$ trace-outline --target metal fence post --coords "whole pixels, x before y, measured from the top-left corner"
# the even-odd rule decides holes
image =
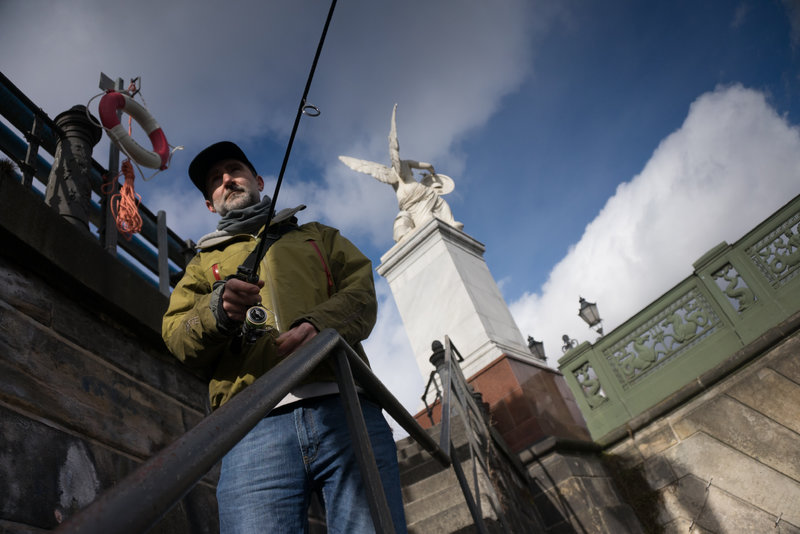
[[[25,135],[28,142],[28,147],[25,159],[21,169],[23,176],[23,184],[26,187],[31,187],[35,170],[36,159],[38,154],[38,150],[41,143],[42,119],[38,113],[35,112],[30,132]]]
[[[379,472],[377,466],[358,397],[352,373],[346,353],[342,349],[338,349],[333,356],[334,369],[344,405],[347,422],[352,438],[352,445],[354,449],[364,484],[371,514],[376,532],[384,534],[394,534],[395,531]]]
[[[165,211],[159,210],[157,214],[157,238],[158,260],[159,289],[162,294],[168,297],[170,293],[170,277],[168,259],[168,241],[166,217]]]
[[[107,252],[115,257],[117,253],[117,239],[118,235],[115,221],[111,207],[111,199],[119,190],[118,176],[119,170],[119,150],[115,144],[111,143],[109,148],[108,171],[106,178],[107,182],[107,188],[101,198],[101,219],[99,231],[101,243]],[[101,72],[99,88],[105,90],[122,91],[125,83],[121,77],[113,80]],[[121,111],[117,111],[117,116],[121,118]]]

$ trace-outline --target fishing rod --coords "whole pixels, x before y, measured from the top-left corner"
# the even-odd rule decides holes
[[[300,120],[303,114],[313,117],[320,115],[320,110],[315,106],[307,103],[307,98],[314,75],[335,8],[337,0],[332,0],[331,4],[297,111],[279,174],[269,207],[268,214],[264,228],[260,235],[255,249],[238,268],[235,277],[253,284],[257,283],[259,266],[269,247],[273,243],[279,238],[280,234],[270,234],[269,228],[275,213],[275,207]],[[267,310],[261,306],[254,306],[247,311],[243,329],[246,342],[252,342],[265,332],[268,315]]]

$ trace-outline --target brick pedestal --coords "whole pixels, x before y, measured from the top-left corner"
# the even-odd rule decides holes
[[[504,354],[466,380],[474,389],[482,394],[484,402],[488,404],[492,423],[513,452],[518,452],[547,437],[580,440],[590,440],[588,431],[575,401],[560,372],[549,367],[533,364]],[[441,408],[438,403],[433,408],[433,424],[424,410],[415,416],[417,420],[425,429],[440,421]]]

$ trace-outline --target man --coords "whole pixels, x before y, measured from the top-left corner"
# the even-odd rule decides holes
[[[335,329],[367,361],[359,342],[366,338],[374,325],[377,309],[370,261],[335,229],[315,222],[298,226],[295,214],[306,206],[279,211],[270,225],[270,232],[279,236],[261,261],[257,285],[231,277],[256,246],[256,236],[266,222],[270,198],[260,198],[264,182],[239,146],[225,140],[201,151],[189,165],[189,177],[205,196],[207,209],[222,216],[216,231],[198,240],[198,253],[187,266],[186,273],[173,292],[161,331],[169,350],[183,362],[210,374],[209,396],[212,409],[216,409],[326,327]],[[326,360],[224,457],[217,491],[221,533],[291,533],[308,531],[307,511],[311,494],[317,492],[322,496],[329,532],[358,533],[374,530],[332,367]],[[405,532],[395,445],[380,408],[361,395],[362,408],[397,532]],[[243,341],[240,332],[247,309],[261,303],[268,311],[269,332],[254,342]]]

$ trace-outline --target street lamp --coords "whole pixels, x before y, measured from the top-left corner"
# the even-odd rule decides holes
[[[528,336],[527,340],[528,342],[528,346],[532,354],[537,358],[545,362],[547,359],[545,354],[543,342],[535,340],[532,336]]]
[[[580,309],[578,313],[582,320],[587,323],[590,328],[594,328],[596,325],[600,325],[596,330],[597,334],[603,335],[603,330],[601,324],[602,320],[599,315],[596,303],[587,302],[583,297],[579,297]]]

